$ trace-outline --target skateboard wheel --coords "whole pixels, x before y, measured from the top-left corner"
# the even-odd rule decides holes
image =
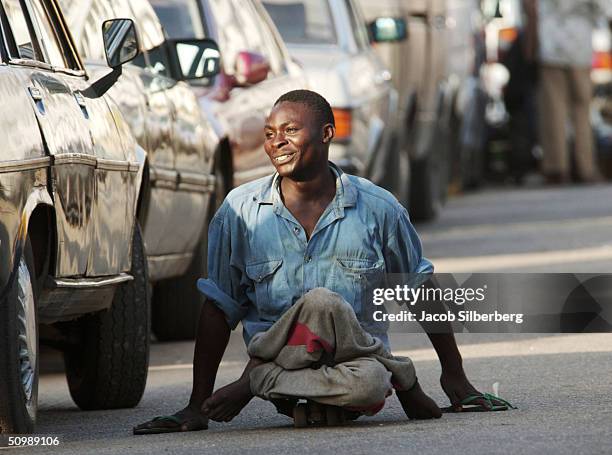
[[[303,403],[299,403],[301,404],[296,405],[293,411],[294,427],[297,428],[304,428],[308,426],[307,406]]]
[[[345,424],[346,420],[344,411],[341,407],[333,406],[326,406],[326,420],[327,426],[337,426]]]
[[[306,406],[309,423],[318,424],[325,424],[326,414],[325,410],[326,406],[310,400],[307,400]]]

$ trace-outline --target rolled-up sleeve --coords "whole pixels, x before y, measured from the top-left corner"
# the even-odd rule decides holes
[[[233,247],[232,230],[230,229],[232,212],[226,200],[210,222],[208,234],[208,278],[198,280],[197,285],[199,290],[224,312],[229,326],[233,330],[245,316],[248,310],[249,304],[243,281],[244,275],[244,267],[241,267],[241,261],[232,255],[234,251]]]
[[[407,210],[398,204],[396,214],[387,235],[386,243],[384,253],[387,273],[400,274],[423,274],[424,279],[428,278],[433,272],[434,268],[432,263],[422,255],[422,248],[420,240],[409,218]]]

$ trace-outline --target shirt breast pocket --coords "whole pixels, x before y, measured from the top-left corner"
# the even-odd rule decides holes
[[[384,262],[378,259],[348,258],[337,258],[334,269],[334,290],[343,296],[353,307],[358,318],[361,321],[363,309],[368,307],[367,303],[365,299],[371,298],[374,288],[383,286],[384,278]]]
[[[255,289],[256,305],[261,318],[275,320],[279,317],[283,310],[290,302],[283,301],[285,293],[286,283],[282,274],[282,259],[271,260],[249,264],[246,265],[246,275],[253,281]]]

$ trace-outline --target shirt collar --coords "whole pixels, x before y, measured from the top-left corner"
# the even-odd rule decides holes
[[[356,205],[357,192],[354,186],[350,181],[349,177],[339,167],[330,161],[329,166],[336,176],[336,192],[335,201],[338,207],[350,207]],[[260,204],[274,204],[276,199],[281,204],[280,190],[279,192],[280,176],[276,172],[272,177],[270,185],[263,185],[258,194],[253,197]]]

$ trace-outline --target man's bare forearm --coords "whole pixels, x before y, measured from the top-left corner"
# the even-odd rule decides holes
[[[212,394],[219,365],[229,341],[230,329],[223,313],[213,302],[207,300],[202,307],[197,331],[194,355],[193,382],[193,389],[189,404],[199,410],[206,399]]]

